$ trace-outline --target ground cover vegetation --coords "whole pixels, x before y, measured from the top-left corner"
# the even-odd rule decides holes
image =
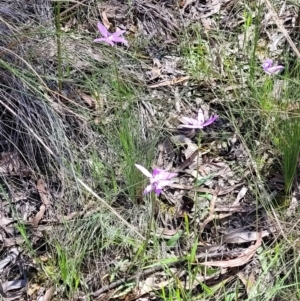
[[[299,168],[300,134],[299,5],[298,1],[166,0],[99,1],[0,0],[0,198],[1,202],[0,229],[1,250],[0,261],[0,295],[3,300],[223,300],[300,300],[299,269]]]

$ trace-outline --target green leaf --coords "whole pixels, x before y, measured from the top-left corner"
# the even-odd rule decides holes
[[[174,247],[177,243],[181,236],[183,231],[181,230],[179,231],[172,236],[167,242],[168,243],[166,243],[168,247]]]

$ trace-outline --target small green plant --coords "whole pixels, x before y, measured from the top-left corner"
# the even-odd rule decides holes
[[[69,253],[61,244],[57,243],[56,248],[58,264],[60,272],[61,279],[66,286],[70,293],[71,294],[77,289],[80,282],[80,266],[84,252],[82,251],[74,256]]]
[[[139,187],[136,186],[136,183],[140,182],[140,174],[136,169],[134,165],[139,159],[139,153],[141,156],[141,151],[137,137],[135,134],[135,127],[131,123],[129,118],[124,118],[124,122],[123,120],[121,125],[117,132],[120,144],[123,157],[122,163],[124,176],[129,194],[133,201],[138,194]]]
[[[285,191],[287,194],[290,192],[294,179],[297,167],[298,157],[299,159],[300,145],[300,119],[296,117],[291,117],[281,121],[278,125],[278,147],[282,154],[283,158],[283,171],[285,184]]]
[[[122,172],[122,176],[124,177],[125,185],[123,188],[133,202],[136,200],[137,196],[141,195],[142,187],[137,183],[141,183],[142,179],[140,172],[137,169],[134,164],[140,162],[146,163],[148,165],[152,162],[155,145],[159,135],[155,136],[148,142],[141,138],[141,132],[139,123],[135,116],[129,111],[130,107],[125,111],[120,111],[117,116],[113,126],[108,125],[104,131],[107,138],[116,149]]]

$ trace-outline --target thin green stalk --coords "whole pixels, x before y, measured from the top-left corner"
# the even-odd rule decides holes
[[[297,167],[297,163],[300,151],[300,120],[297,118],[293,118],[289,117],[288,119],[282,121],[279,136],[279,146],[282,152],[283,156],[283,167],[285,183],[285,191],[287,194],[290,193],[295,176]]]
[[[55,19],[56,31],[57,51],[57,61],[58,67],[57,65],[58,73],[58,88],[60,92],[62,89],[62,56],[61,37],[61,2],[59,1],[57,1],[55,5]]]
[[[120,98],[122,94],[121,93],[121,89],[120,85],[119,76],[118,70],[116,62],[117,57],[116,56],[116,51],[114,47],[112,48],[114,48],[113,51],[113,58],[114,70],[117,82],[117,87],[119,96]]]

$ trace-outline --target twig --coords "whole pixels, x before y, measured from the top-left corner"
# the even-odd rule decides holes
[[[265,2],[273,18],[279,29],[285,37],[291,47],[295,53],[298,59],[300,59],[300,54],[298,50],[293,41],[292,41],[288,32],[283,25],[281,21],[278,16],[278,15],[269,1],[270,0],[265,0]]]

